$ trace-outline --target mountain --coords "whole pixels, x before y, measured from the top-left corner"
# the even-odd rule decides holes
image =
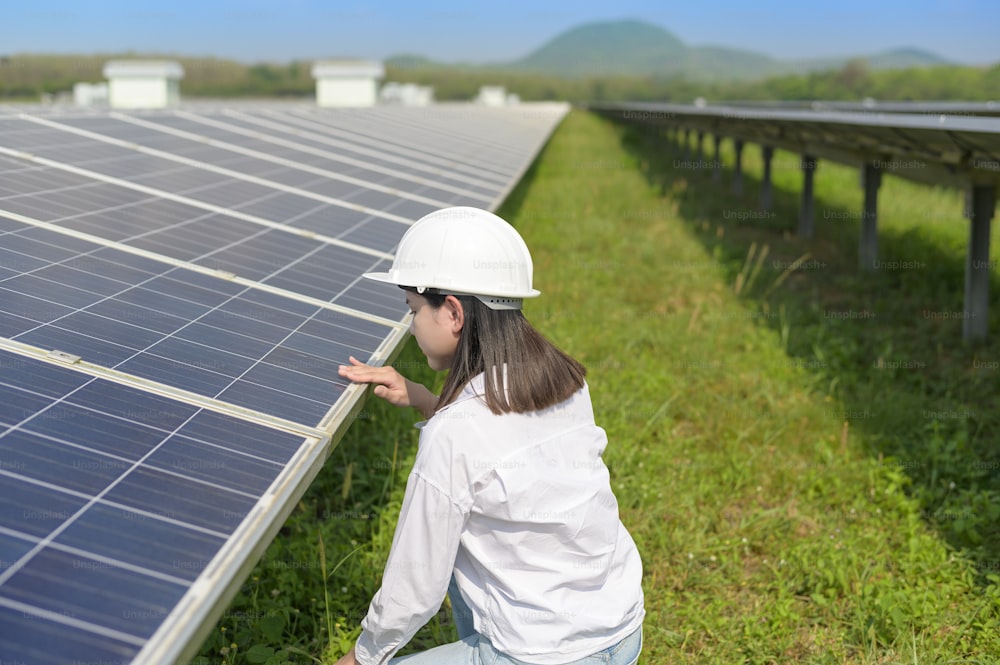
[[[683,75],[689,78],[745,78],[783,72],[783,68],[777,60],[763,54],[715,46],[689,47],[676,35],[658,26],[635,20],[583,24],[557,36],[535,51],[506,65],[507,69],[535,72],[566,77],[609,75],[649,75],[670,76]]]
[[[693,80],[747,80],[785,73],[787,69],[783,63],[769,56],[754,52],[723,47],[708,46],[686,48],[685,58],[675,72]]]
[[[482,68],[535,73],[569,78],[616,75],[682,77],[692,80],[754,80],[776,75],[838,69],[853,59],[863,58],[871,69],[897,68],[949,64],[947,60],[927,51],[911,48],[901,48],[868,56],[854,55],[837,58],[782,60],[757,52],[711,45],[690,47],[676,35],[659,26],[637,20],[621,20],[583,24],[561,33],[537,49],[517,60],[489,65]],[[449,66],[412,55],[389,58],[385,64],[404,68]]]
[[[931,52],[914,48],[899,48],[869,56],[867,59],[870,67],[874,69],[883,69],[930,66],[952,64],[951,62]]]
[[[383,61],[384,66],[395,67],[401,69],[411,69],[446,66],[431,60],[421,55],[409,54],[400,54],[389,57]]]
[[[681,40],[671,33],[659,27],[638,21],[617,21],[581,25],[557,36],[537,50],[518,60],[508,64],[508,68],[565,76],[600,75],[628,73],[645,74],[682,60],[685,56],[686,47]]]
[[[922,67],[954,64],[949,61],[931,52],[914,48],[900,48],[866,56],[860,56],[836,58],[822,58],[806,59],[792,62],[786,61],[791,65],[793,73],[803,73],[842,68],[850,59],[859,59],[864,60],[870,69],[894,69],[916,67]]]

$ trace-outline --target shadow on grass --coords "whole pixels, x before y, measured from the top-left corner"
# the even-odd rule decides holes
[[[536,177],[538,166],[549,149],[550,143],[546,142],[538,152],[518,182],[511,190],[495,213],[507,221],[516,220]]]
[[[742,196],[732,193],[732,172],[726,167],[717,183],[709,170],[689,169],[681,147],[660,136],[629,126],[622,134],[623,147],[636,158],[645,177],[677,206],[677,213],[714,258],[729,285],[743,281],[740,297],[755,313],[752,320],[777,331],[788,355],[815,376],[814,388],[837,398],[853,436],[882,464],[891,465],[908,478],[909,492],[919,501],[926,519],[954,549],[964,551],[977,567],[981,583],[1000,570],[1000,348],[1000,279],[991,279],[990,329],[994,339],[978,345],[963,344],[961,337],[965,262],[964,249],[915,228],[901,232],[879,228],[879,255],[883,268],[865,276],[858,271],[859,214],[832,201],[823,187],[824,162],[817,171],[816,236],[812,240],[795,237],[801,191],[774,187],[772,215],[762,214],[759,205],[760,180],[745,172]],[[761,265],[757,276],[744,267],[750,253]],[[956,204],[955,221],[967,234],[968,224]],[[798,269],[789,270],[790,264],[808,252],[808,258]],[[883,189],[879,211],[892,209]],[[760,261],[763,246],[769,253]]]

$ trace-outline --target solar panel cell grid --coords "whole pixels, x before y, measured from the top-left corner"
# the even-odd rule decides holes
[[[316,154],[318,149],[288,138],[265,140],[250,136],[231,125],[232,130],[174,116],[164,115],[149,119],[161,128],[170,128],[220,141],[232,146],[247,149],[323,169],[334,175],[344,175],[396,188],[403,194],[419,188],[422,195],[445,202],[454,200],[456,193],[434,187],[430,182],[468,189],[464,184],[446,182],[445,178],[363,154],[340,148],[335,151],[323,150],[324,154]],[[277,181],[333,196],[342,196],[363,188],[355,183],[338,182],[329,176],[318,179],[310,179],[305,171],[297,173],[293,170],[270,176]],[[465,196],[468,202],[486,197],[485,192],[478,192],[479,196]],[[212,118],[211,122],[231,124],[229,120]],[[138,136],[132,139],[147,145],[152,145]]]
[[[67,126],[96,131],[103,135],[193,159],[209,164],[237,170],[241,173],[261,175],[277,182],[334,198],[348,197],[369,207],[380,209],[399,196],[407,196],[414,183],[407,179],[384,174],[356,165],[345,168],[343,163],[329,162],[324,177],[286,165],[276,169],[274,159],[290,160],[294,163],[301,163],[302,151],[257,140],[246,136],[201,125],[188,128],[201,131],[213,130],[220,138],[235,142],[233,146],[267,153],[258,157],[233,158],[237,153],[223,147],[207,146],[198,140],[175,134],[166,134],[146,126],[138,127],[126,122],[89,119],[61,119],[60,123]],[[432,188],[425,183],[418,186],[437,196],[439,206],[455,200],[455,194]],[[366,189],[368,183],[374,186],[385,180],[400,191],[397,195],[390,195]],[[105,166],[98,168],[102,173],[124,177]],[[346,175],[356,179],[349,182],[337,179]]]
[[[394,252],[402,235],[399,223],[378,218],[370,218],[361,224],[357,224],[337,236],[341,240],[385,252]],[[301,226],[308,229],[310,220],[305,218],[296,222],[296,226]]]
[[[7,660],[18,663],[61,665],[78,665],[83,662],[120,664],[130,662],[139,650],[139,645],[132,641],[126,641],[115,635],[93,632],[28,613],[21,609],[12,609],[0,606],[0,625],[5,629],[0,634],[0,646]]]
[[[58,662],[61,645],[71,645],[74,659],[98,655],[130,658],[164,618],[304,441],[303,436],[283,432],[0,350],[2,406],[0,420],[0,520],[0,647],[5,658],[18,654],[32,655],[32,662]],[[61,593],[47,593],[54,583]]]
[[[25,167],[22,162],[22,169],[4,171],[0,177],[0,201],[7,201],[40,192],[51,192],[68,187],[94,185],[93,181],[81,177],[74,174],[42,166]]]
[[[332,148],[338,152],[346,148],[348,155],[352,152],[369,157],[374,153],[384,158],[384,163],[396,168],[402,167],[411,168],[413,174],[427,174],[444,184],[461,186],[470,181],[483,183],[485,188],[481,194],[491,190],[484,184],[494,180],[496,187],[502,187],[504,179],[494,174],[477,173],[476,169],[466,164],[457,162],[438,147],[431,146],[423,151],[413,149],[414,137],[412,132],[407,136],[399,137],[395,140],[385,132],[376,137],[361,136],[331,125],[325,125],[318,121],[288,113],[256,116],[248,112],[242,112],[238,118],[226,117],[225,122],[236,124],[242,123],[246,128],[266,131],[280,136],[287,132],[293,136],[292,140],[325,150]],[[302,137],[303,132],[314,139]]]
[[[297,329],[323,310],[312,304],[307,314],[291,315],[299,306],[285,303],[283,310],[259,304],[256,296],[244,299],[253,290],[234,283],[37,228],[23,228],[20,233],[8,233],[3,237],[15,255],[26,256],[31,270],[0,280],[0,308],[5,314],[0,327],[7,337],[44,349],[58,349],[100,364],[202,395],[234,400],[239,405],[310,424],[318,423],[346,386],[336,374],[336,363],[345,362],[348,355],[370,356],[390,329],[383,325],[381,336],[340,330],[336,337],[318,338]],[[293,266],[276,274],[282,285],[337,299],[350,297],[358,287],[358,272],[375,263],[369,258],[328,247],[326,258],[316,257],[316,272]],[[276,352],[285,344],[291,349],[309,349],[312,355],[289,362],[287,356]],[[376,300],[367,307],[397,316],[402,305],[397,296],[391,308]],[[329,283],[343,292],[331,296]],[[232,310],[225,306],[243,301]]]
[[[266,219],[274,220],[298,228],[331,237],[338,237],[368,220],[383,220],[359,210],[353,210],[306,198],[291,193],[279,192],[266,198],[236,206],[235,209]],[[407,225],[387,219],[393,225],[388,228],[395,229],[397,241],[405,230]]]
[[[44,537],[60,525],[67,517],[75,512],[85,504],[85,497],[64,492],[57,492],[31,481],[18,479],[15,475],[18,470],[4,458],[3,467],[0,471],[0,487],[6,499],[0,507],[0,528],[21,538],[26,537],[33,543],[35,539]],[[17,559],[5,560],[4,570],[10,569]],[[30,547],[21,552],[25,555]]]
[[[360,274],[370,269],[377,260],[370,256],[346,251],[339,247],[313,243],[308,252],[296,252],[284,269],[276,269],[266,276],[262,276],[264,282],[276,286],[324,300],[336,297],[337,289],[342,292],[358,284]],[[255,248],[251,245],[247,249],[251,251]]]
[[[166,615],[167,610],[183,595],[185,586],[176,582],[152,577],[106,562],[98,561],[47,547],[35,555],[30,561],[5,583],[0,591],[5,599],[23,603],[44,611],[64,614],[81,621],[142,638],[148,638]],[[64,570],[74,570],[72,584],[65,585],[59,597],[43,596],[33,590],[48,584],[65,580]]]
[[[194,581],[224,541],[224,537],[191,529],[181,529],[174,524],[125,508],[102,504],[96,504],[58,536],[55,543],[158,573],[178,578],[190,583]]]
[[[91,164],[86,166],[100,173],[113,177],[117,177],[125,181],[175,194],[188,195],[231,180],[230,176],[153,156],[141,154],[134,154],[123,158],[114,165]],[[239,158],[234,157],[233,162],[226,167],[237,166]]]
[[[130,224],[127,229],[128,234],[117,239],[125,244],[183,261],[196,261],[219,251],[223,248],[242,244],[257,234],[275,233],[272,244],[276,246],[286,243],[294,243],[295,238],[279,232],[271,232],[259,226],[223,215],[200,211],[183,222],[174,222],[170,219],[150,220],[149,227],[145,232]],[[258,273],[239,263],[225,266],[211,265],[240,275],[249,277]],[[112,238],[101,228],[91,226],[96,236]],[[87,227],[78,222],[68,227],[84,231]],[[157,224],[162,224],[162,228],[157,231]],[[209,265],[203,261],[198,262],[202,265]],[[102,220],[105,216],[95,216]]]

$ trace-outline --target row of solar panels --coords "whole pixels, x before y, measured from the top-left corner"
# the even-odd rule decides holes
[[[970,182],[995,184],[1000,180],[1000,118],[961,115],[915,114],[900,112],[871,113],[854,110],[813,110],[740,106],[698,106],[667,103],[595,103],[591,109],[612,119],[691,131],[692,135],[715,136],[737,139],[856,166],[876,161],[884,172],[925,183],[964,186]]]
[[[859,237],[859,267],[873,270],[878,258],[877,235],[878,190],[882,174],[891,174],[919,182],[963,188],[967,192],[965,211],[955,211],[956,220],[963,214],[969,221],[962,333],[967,342],[986,339],[989,326],[989,288],[994,262],[990,260],[990,225],[995,214],[1000,174],[1000,119],[993,117],[972,117],[946,114],[932,115],[905,112],[906,104],[893,105],[890,112],[867,113],[854,110],[804,110],[775,107],[701,106],[664,103],[595,103],[591,109],[619,122],[641,124],[679,139],[687,156],[694,138],[697,164],[702,162],[703,139],[711,136],[715,154],[710,163],[717,176],[720,170],[719,145],[723,138],[733,139],[736,152],[734,183],[742,183],[740,154],[744,143],[758,143],[762,149],[764,164],[761,186],[761,208],[771,206],[771,159],[775,148],[802,154],[803,181],[798,233],[811,237],[814,224],[813,178],[817,157],[859,167],[865,192]]]
[[[452,204],[496,209],[566,112],[564,105],[531,105],[502,109],[461,106],[324,111],[309,107],[244,105],[238,108],[201,106],[166,112],[0,112],[0,656],[17,663],[171,663],[190,655],[320,466],[359,405],[364,391],[341,382],[335,369],[351,355],[379,364],[391,358],[406,333],[405,307],[397,289],[360,280],[361,273],[386,267],[407,225],[429,211]]]
[[[791,110],[798,109],[820,111],[839,111],[875,114],[884,113],[898,113],[924,115],[932,115],[1000,117],[1000,101],[973,102],[951,101],[905,101],[877,100],[869,98],[859,102],[854,101],[816,100],[809,101],[765,100],[757,100],[722,102],[702,105],[710,108],[714,106],[783,110]]]

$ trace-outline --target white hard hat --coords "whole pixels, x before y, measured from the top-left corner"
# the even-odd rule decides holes
[[[446,208],[427,214],[412,225],[402,237],[389,272],[363,274],[369,279],[416,288],[419,294],[431,288],[441,293],[474,296],[493,309],[521,309],[522,299],[539,296],[540,292],[532,288],[533,265],[528,248],[516,230],[504,220],[490,212],[472,207],[459,206]]]

